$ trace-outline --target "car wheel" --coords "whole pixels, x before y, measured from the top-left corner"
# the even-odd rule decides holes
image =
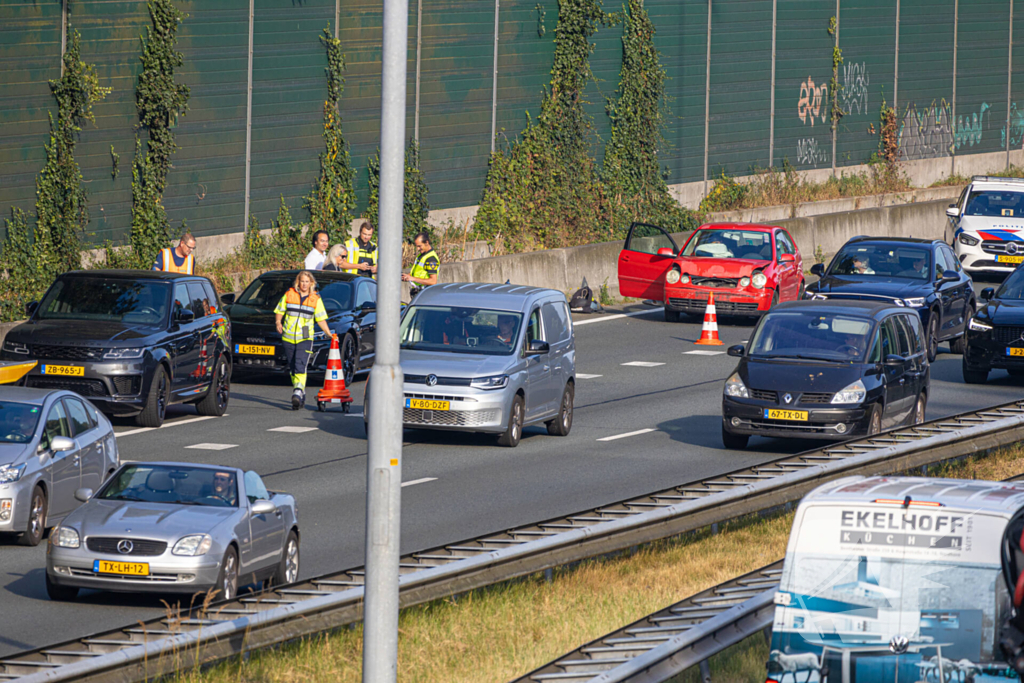
[[[929,362],[934,362],[938,354],[938,312],[932,311],[929,316],[927,335],[927,356]]]
[[[222,355],[217,364],[217,368],[210,387],[205,398],[197,404],[197,410],[200,415],[220,417],[224,414],[228,404],[230,392],[230,369],[226,360]]]
[[[350,386],[354,380],[355,373],[358,362],[356,355],[354,339],[351,334],[346,334],[341,344],[341,349],[340,349],[342,361],[343,377],[345,382],[346,388]]]
[[[571,430],[573,417],[574,391],[574,384],[570,382],[566,384],[561,401],[558,417],[554,420],[549,421],[545,423],[549,434],[555,436],[567,436]]]
[[[46,528],[47,514],[47,497],[41,486],[35,486],[30,499],[29,518],[25,530],[18,539],[20,544],[32,547],[36,546],[41,542]]]
[[[736,434],[727,431],[723,423],[722,430],[722,439],[724,447],[730,450],[743,450],[747,447],[750,435]]]
[[[161,426],[165,417],[170,393],[167,373],[163,365],[158,365],[153,377],[143,411],[135,419],[136,424],[143,427],[157,428]]]
[[[925,423],[926,403],[926,394],[923,392],[918,396],[911,419],[911,424],[916,425]]]
[[[986,382],[988,377],[989,371],[988,369],[978,369],[972,368],[968,365],[965,357],[962,363],[962,373],[965,384],[981,384]]]
[[[875,435],[881,433],[881,417],[882,413],[881,408],[878,404],[872,406],[868,423],[867,432],[868,435]]]
[[[674,323],[679,322],[680,318],[680,312],[676,310],[670,309],[667,305],[664,309],[664,318],[666,322]]]
[[[79,588],[71,586],[61,586],[52,582],[48,573],[45,574],[45,586],[47,594],[50,600],[57,601],[70,601],[75,599],[79,592]]]
[[[298,580],[300,553],[298,536],[294,530],[289,533],[283,551],[282,558],[272,579],[272,585],[280,585],[292,583]]]
[[[803,300],[806,292],[806,282],[803,280],[801,280],[798,290],[797,300]]]
[[[968,305],[965,310],[963,331],[961,335],[954,340],[950,342],[950,349],[952,353],[959,354],[965,353],[967,345],[967,339],[966,335],[971,319],[973,318],[974,310],[972,306]]]
[[[513,448],[519,444],[521,438],[524,418],[524,401],[522,396],[517,394],[514,398],[509,411],[509,417],[506,431],[498,438],[498,445]]]
[[[237,552],[231,546],[225,554],[222,562],[217,584],[215,588],[219,593],[213,597],[216,600],[228,600],[233,599],[237,596],[238,578],[238,563]]]

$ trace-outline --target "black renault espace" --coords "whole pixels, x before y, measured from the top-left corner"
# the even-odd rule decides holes
[[[967,383],[984,383],[992,369],[1006,369],[1010,375],[1019,376],[1024,374],[1024,269],[1017,267],[997,289],[985,288],[980,293],[983,305],[969,323],[966,338],[966,347],[962,362],[963,379]]]
[[[802,302],[777,304],[754,328],[749,348],[739,345],[728,348],[728,354],[741,360],[724,385],[722,434],[724,445],[730,449],[745,449],[750,436],[843,440],[897,426],[924,421],[930,378],[924,334],[919,316],[913,309],[863,301]]]

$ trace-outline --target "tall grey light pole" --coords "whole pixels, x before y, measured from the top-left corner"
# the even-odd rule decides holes
[[[406,106],[406,76],[408,29],[408,0],[384,0],[378,250],[377,355],[369,377],[370,397],[368,447],[363,672],[363,683],[393,683],[397,680],[398,602],[402,429],[403,373],[399,363],[399,329],[401,286],[401,243],[403,224],[404,149]]]

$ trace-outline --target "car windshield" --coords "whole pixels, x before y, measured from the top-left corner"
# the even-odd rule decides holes
[[[973,191],[968,198],[964,214],[966,216],[1001,217],[1010,217],[1017,218],[1024,217],[1024,193],[1009,191]]]
[[[403,317],[400,332],[401,348],[409,350],[427,350],[486,355],[509,355],[513,353],[522,317],[521,313],[468,307],[412,306]]]
[[[814,311],[784,310],[769,313],[762,321],[758,328],[750,348],[750,355],[771,358],[792,358],[812,360],[843,361],[862,361],[869,346],[873,324],[871,320],[861,318]]]
[[[1012,272],[1003,282],[996,292],[995,297],[1001,299],[1024,299],[1024,270],[1018,269]]]
[[[237,299],[236,304],[250,307],[263,312],[272,312],[278,303],[294,282],[294,278],[281,278],[259,278],[253,281]],[[323,300],[326,311],[330,313],[351,309],[352,287],[349,282],[337,281],[324,278],[317,280],[318,293]]]
[[[117,322],[156,326],[163,324],[166,320],[170,295],[169,283],[153,281],[135,281],[117,278],[91,277],[74,277],[58,279],[49,290],[40,304],[36,314],[38,320],[87,320]]]
[[[177,465],[172,466],[139,464],[126,466],[116,474],[98,495],[99,499],[220,507],[238,507],[238,492],[235,471]]]
[[[843,275],[893,277],[927,280],[931,269],[931,257],[929,249],[917,247],[870,244],[853,244],[845,246],[835,257],[829,275]]]
[[[682,255],[713,258],[737,258],[759,260],[772,260],[771,234],[767,232],[738,230],[734,229],[703,229],[694,234],[685,246]]]
[[[0,401],[0,442],[11,443],[27,443],[32,440],[39,420],[40,410],[38,406],[14,402]]]

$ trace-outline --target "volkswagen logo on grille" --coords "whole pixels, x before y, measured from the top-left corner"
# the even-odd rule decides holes
[[[907,637],[898,635],[892,637],[889,643],[889,648],[892,653],[897,655],[901,655],[907,652],[909,644],[909,641]]]
[[[1018,253],[1018,248],[1017,243],[1011,242],[1006,245],[1006,252],[1009,254],[1014,254]]]
[[[786,404],[790,404],[792,402],[793,398],[791,394],[787,393],[783,396],[783,399]]]
[[[436,386],[438,380],[437,375],[431,374],[426,377],[425,382],[427,386],[432,386],[430,387]]]
[[[117,547],[118,552],[122,554],[130,554],[134,548],[132,541],[127,539],[123,539],[118,542]]]

